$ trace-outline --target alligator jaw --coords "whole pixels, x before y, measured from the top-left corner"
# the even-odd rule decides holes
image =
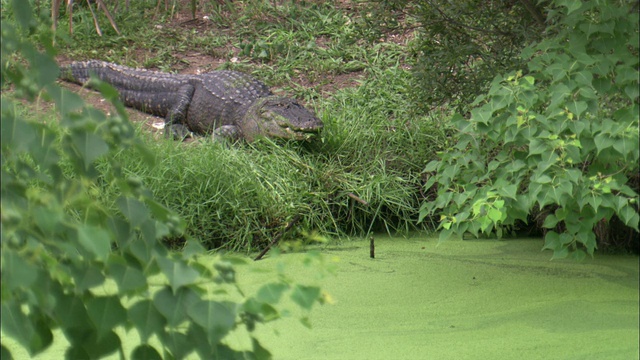
[[[322,128],[322,123],[318,126],[313,126],[302,128],[294,128],[290,126],[285,125],[281,125],[281,129],[289,136],[286,137],[296,140],[309,140],[313,138],[318,135]]]

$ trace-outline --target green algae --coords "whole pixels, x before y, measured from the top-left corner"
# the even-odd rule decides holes
[[[376,237],[376,259],[369,259],[369,241],[351,241],[318,249],[326,265],[310,264],[308,253],[297,253],[268,257],[250,266],[238,266],[238,281],[248,294],[254,292],[262,285],[283,272],[295,282],[321,285],[334,301],[332,305],[315,306],[310,313],[299,310],[282,319],[257,328],[256,335],[277,359],[637,359],[639,328],[638,292],[639,268],[638,257],[600,255],[582,262],[566,260],[550,260],[551,252],[541,252],[542,241],[538,239],[449,241],[438,244],[437,240],[423,237],[405,238]],[[63,358],[66,341],[57,335],[53,346],[35,359]],[[230,335],[228,342],[235,347],[250,347],[246,335],[239,331]],[[138,340],[135,332],[123,334],[126,355]],[[301,316],[310,318],[312,329],[306,328],[299,320]],[[24,352],[15,351],[15,359],[28,358]],[[294,304],[285,302],[284,308],[295,309]],[[328,275],[326,268],[333,268],[332,274]]]
[[[315,307],[310,314],[313,329],[308,331],[294,316],[259,329],[258,337],[268,345],[276,359],[638,359],[638,309],[638,257],[599,255],[579,263],[568,260],[550,260],[551,252],[541,252],[542,241],[538,239],[454,241],[440,243],[430,238],[376,238],[376,259],[369,259],[369,241],[350,242],[346,245],[324,248],[325,257],[340,259],[335,264],[335,276],[326,278],[322,286],[335,300],[335,304]],[[300,265],[301,254],[280,256],[298,281],[314,277],[314,270]],[[269,259],[256,265],[265,268],[273,266]],[[260,283],[260,276],[251,274],[251,282]]]

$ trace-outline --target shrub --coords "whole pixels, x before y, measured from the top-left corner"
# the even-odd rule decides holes
[[[159,241],[168,236],[181,236],[186,222],[155,199],[139,177],[126,175],[114,156],[118,151],[136,150],[150,167],[153,156],[136,136],[114,89],[100,84],[101,93],[115,105],[116,112],[109,116],[86,106],[78,96],[62,89],[54,83],[59,70],[50,53],[39,52],[29,36],[30,29],[42,41],[39,46],[51,44],[50,33],[35,28],[28,2],[12,1],[16,21],[2,20],[2,87],[12,85],[16,93],[32,101],[37,95],[53,100],[60,115],[59,128],[36,120],[26,120],[21,111],[22,104],[3,92],[2,99],[1,265],[2,317],[3,344],[0,350],[2,358],[11,358],[4,334],[12,338],[33,356],[47,349],[54,340],[54,330],[58,328],[70,343],[65,355],[69,359],[100,358],[118,351],[124,354],[120,330],[136,331],[141,338],[130,357],[150,359],[168,358],[181,359],[194,351],[200,358],[269,358],[269,352],[251,335],[252,350],[235,350],[222,342],[233,329],[244,328],[251,334],[256,324],[278,319],[281,313],[274,305],[287,293],[296,304],[307,310],[322,297],[319,287],[290,283],[284,276],[263,286],[254,296],[245,296],[236,284],[234,259],[226,257],[209,258],[205,265],[198,259],[203,250],[197,241],[188,241],[184,252],[172,253]],[[96,193],[102,182],[118,190],[114,209],[100,202]],[[100,161],[108,162],[108,170],[99,171],[96,165]]]
[[[609,239],[596,237],[608,233],[604,230],[615,215],[625,225],[638,231],[637,193],[638,183],[638,18],[630,2],[610,2],[603,6],[596,1],[577,2],[555,1],[549,11],[552,36],[525,49],[520,58],[528,63],[527,72],[517,71],[495,77],[488,92],[475,100],[469,121],[457,114],[453,120],[460,130],[458,142],[451,151],[440,155],[440,160],[432,162],[425,169],[431,175],[425,187],[437,186],[437,198],[422,205],[421,218],[440,213],[441,238],[469,232],[476,236],[480,233],[502,235],[503,231],[539,212],[542,224],[546,231],[544,247],[554,251],[554,259],[571,255],[577,258],[593,253],[599,243],[604,246]]]

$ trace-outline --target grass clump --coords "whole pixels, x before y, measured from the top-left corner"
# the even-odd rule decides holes
[[[311,143],[280,143],[266,138],[250,144],[214,143],[206,139],[186,144],[154,139],[143,130],[139,133],[158,158],[153,169],[143,166],[144,158],[128,151],[117,154],[118,162],[126,174],[139,177],[159,201],[178,212],[186,220],[188,233],[210,248],[252,251],[262,248],[295,217],[300,216],[300,221],[288,235],[296,237],[314,232],[327,236],[364,235],[373,231],[406,231],[427,226],[417,225],[418,211],[422,197],[421,171],[447,141],[447,128],[437,115],[417,115],[407,93],[411,83],[406,44],[412,36],[399,26],[371,31],[371,7],[341,2],[282,2],[262,1],[225,3],[203,2],[196,19],[182,12],[174,18],[157,10],[152,2],[131,3],[132,11],[115,13],[121,36],[105,31],[105,36],[99,38],[81,10],[74,12],[75,39],[67,45],[66,57],[76,60],[95,58],[132,66],[142,66],[166,71],[230,69],[251,73],[274,88],[275,92],[298,98],[322,118],[325,128],[320,138]],[[118,191],[106,182],[97,191],[104,203],[115,208]],[[206,56],[217,60],[213,63],[202,61]],[[182,239],[169,239],[179,245]],[[66,28],[62,20],[59,28]],[[383,40],[395,36],[393,41]]]
[[[299,237],[305,232],[316,231],[326,236],[364,235],[372,231],[407,231],[416,229],[417,210],[420,204],[421,170],[441,145],[444,132],[436,117],[409,117],[408,106],[402,93],[403,83],[409,76],[405,70],[395,67],[379,73],[362,82],[361,87],[339,90],[333,97],[317,104],[325,126],[322,137],[311,143],[279,142],[265,138],[253,143],[230,144],[211,141],[205,138],[187,144],[166,140],[156,141],[147,134],[141,134],[157,157],[156,166],[150,169],[143,165],[143,159],[134,153],[122,152],[116,156],[126,174],[139,176],[159,201],[180,213],[187,223],[188,233],[210,248],[224,248],[234,250],[255,251],[263,247],[295,216],[302,216],[298,226],[290,235]],[[101,190],[105,203],[117,197],[116,190],[107,186]]]

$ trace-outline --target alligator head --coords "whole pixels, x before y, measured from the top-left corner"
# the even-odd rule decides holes
[[[246,140],[251,141],[260,136],[297,140],[307,140],[318,134],[323,127],[323,122],[311,112],[291,98],[275,96],[271,96],[258,99],[250,105],[246,112],[241,112],[241,115],[236,117],[236,124]]]

